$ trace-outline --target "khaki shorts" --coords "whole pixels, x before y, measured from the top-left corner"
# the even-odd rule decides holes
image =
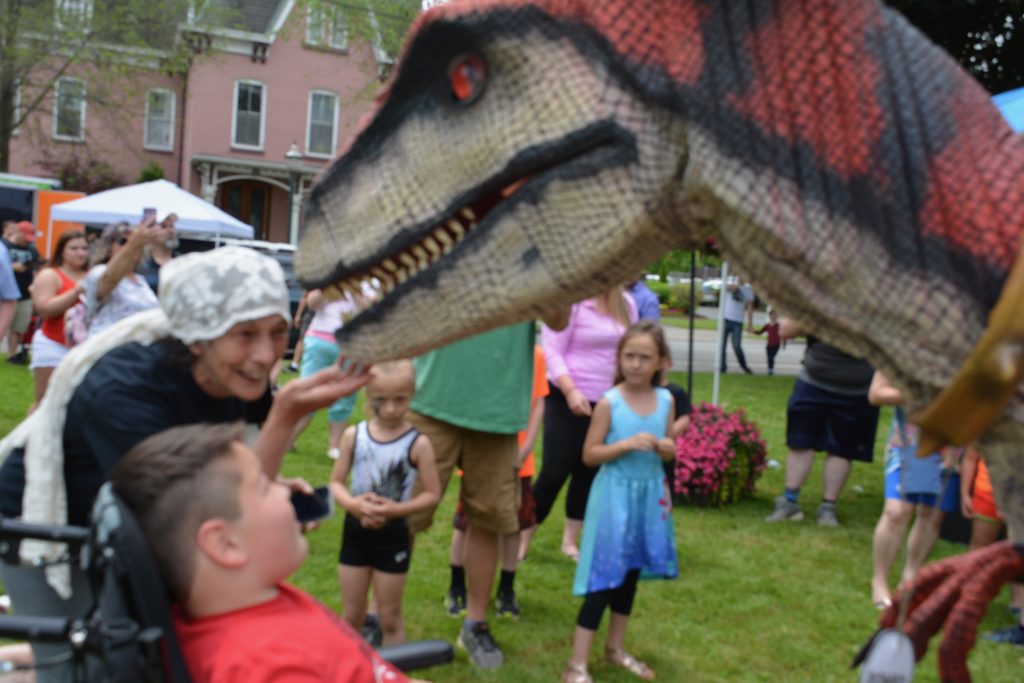
[[[519,530],[518,512],[520,489],[518,473],[518,440],[516,434],[500,434],[477,431],[450,424],[410,411],[407,419],[429,439],[434,449],[442,495],[456,466],[463,470],[460,495],[466,517],[470,525],[504,534],[513,533]],[[408,520],[410,531],[415,534],[425,530],[432,524],[434,508],[410,516]],[[420,490],[418,482],[413,496]]]
[[[33,308],[31,299],[25,299],[17,301],[14,317],[10,327],[10,331],[20,335],[28,331],[31,320]]]

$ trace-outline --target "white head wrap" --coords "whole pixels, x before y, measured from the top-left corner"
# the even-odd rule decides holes
[[[159,292],[160,303],[170,322],[173,335],[186,344],[217,339],[237,323],[278,314],[288,323],[291,319],[287,286],[282,268],[276,260],[243,247],[224,247],[215,250],[184,255],[170,261],[161,269]]]
[[[177,257],[162,267],[160,277],[160,309],[147,310],[125,318],[74,347],[54,370],[43,398],[33,413],[0,441],[0,463],[16,448],[24,445],[26,474],[22,518],[26,522],[63,525],[67,523],[67,507],[63,460],[63,436],[67,406],[75,390],[95,363],[110,350],[129,342],[148,344],[173,335],[185,343],[216,339],[237,323],[277,314],[290,322],[287,287],[282,269],[276,261],[250,249],[235,247],[224,248]],[[63,554],[63,545],[29,538],[21,544],[21,558],[24,563],[56,562]],[[71,594],[69,568],[65,563],[46,566],[47,581],[65,599]]]

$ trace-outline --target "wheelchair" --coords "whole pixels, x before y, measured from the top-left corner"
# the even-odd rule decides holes
[[[174,631],[170,601],[147,542],[135,517],[107,483],[100,490],[92,511],[90,527],[37,525],[14,520],[0,519],[0,554],[6,562],[17,563],[20,540],[31,538],[66,543],[69,549],[69,561],[77,562],[87,575],[93,596],[93,606],[83,618],[70,618],[17,615],[0,616],[0,637],[69,644],[72,674],[69,683],[192,683]],[[455,657],[451,644],[443,640],[424,640],[378,649],[379,654],[402,672],[421,669],[450,662]],[[35,668],[46,666],[47,662],[36,662]]]

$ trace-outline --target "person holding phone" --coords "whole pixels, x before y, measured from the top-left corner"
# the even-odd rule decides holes
[[[164,239],[162,232],[151,215],[141,225],[131,226],[123,222],[109,225],[102,231],[93,258],[93,264],[83,283],[88,314],[88,327],[90,336],[133,314],[158,307],[159,303],[156,295],[143,278],[135,272],[141,261],[146,247]]]
[[[162,219],[158,224],[162,234],[144,248],[144,255],[140,264],[136,269],[136,273],[145,280],[155,294],[158,290],[160,271],[163,266],[178,255],[179,242],[175,226],[178,219],[177,214],[172,212]],[[145,212],[152,211],[155,219],[156,209],[146,209]]]
[[[411,542],[406,516],[435,507],[440,499],[440,485],[431,441],[406,419],[415,390],[415,368],[410,360],[374,364],[366,391],[372,417],[346,429],[342,436],[339,456],[333,468],[330,487],[337,503],[347,511],[339,556],[338,578],[343,604],[343,616],[356,630],[363,629],[367,616],[367,594],[372,584],[384,646],[399,644],[405,639],[401,605],[411,553]],[[418,477],[420,481],[417,494],[412,491]]]

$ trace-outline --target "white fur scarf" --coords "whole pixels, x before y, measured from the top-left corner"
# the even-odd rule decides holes
[[[4,462],[14,448],[25,446],[25,483],[22,518],[26,522],[55,525],[67,525],[67,506],[64,470],[63,436],[67,406],[74,392],[88,372],[100,358],[113,348],[132,341],[147,345],[171,335],[171,326],[162,309],[157,308],[128,317],[73,348],[54,371],[42,400],[35,411],[0,442],[0,462]],[[31,539],[22,542],[20,553],[22,562],[29,565],[58,561],[65,551],[64,544]],[[70,569],[66,564],[48,564],[45,569],[48,582],[60,596],[66,599],[71,596]]]

